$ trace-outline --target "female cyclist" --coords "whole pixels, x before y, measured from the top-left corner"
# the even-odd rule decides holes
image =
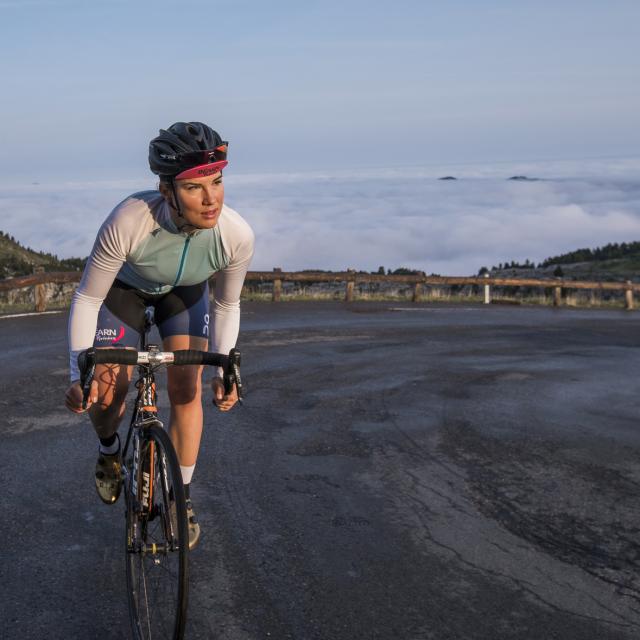
[[[164,350],[193,349],[206,350],[210,341],[212,352],[228,353],[236,344],[239,328],[241,290],[253,252],[254,237],[250,226],[233,210],[225,205],[222,170],[227,164],[227,145],[215,131],[200,122],[175,123],[149,143],[150,170],[159,177],[159,190],[135,193],[118,204],[101,226],[80,283],[71,303],[69,330],[71,384],[66,393],[66,406],[75,413],[82,413],[82,398],[76,354],[89,347],[119,346],[137,348],[147,306],[152,306]],[[113,505],[122,490],[120,444],[117,432],[133,367],[97,365],[89,400],[89,415],[100,441],[94,482],[101,501]],[[168,393],[171,405],[170,435],[178,456],[186,492],[190,549],[198,543],[200,533],[189,491],[199,449],[203,419],[201,396],[201,366],[174,366],[167,369]],[[221,411],[229,411],[238,400],[235,392],[225,396],[222,378],[214,378],[212,385],[214,402]],[[208,278],[217,271],[211,328]]]

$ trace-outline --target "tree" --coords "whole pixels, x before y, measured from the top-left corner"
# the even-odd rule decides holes
[[[389,271],[389,275],[426,275],[423,271],[411,269],[405,267],[401,267],[394,270],[393,272]]]

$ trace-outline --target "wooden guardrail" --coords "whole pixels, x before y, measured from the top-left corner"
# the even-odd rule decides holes
[[[412,301],[419,302],[424,286],[457,286],[474,285],[484,288],[484,303],[490,304],[493,287],[534,287],[553,290],[553,306],[560,306],[562,301],[562,290],[624,291],[625,308],[630,310],[634,308],[634,292],[640,292],[640,283],[623,282],[572,281],[559,278],[549,279],[517,278],[494,278],[489,276],[465,277],[370,274],[349,270],[342,272],[284,272],[278,267],[271,271],[251,271],[247,273],[246,282],[273,282],[272,300],[276,302],[281,299],[283,281],[310,282],[345,283],[345,302],[353,301],[355,285],[361,283],[374,283],[379,282],[405,284],[413,284]],[[35,307],[37,311],[44,311],[46,307],[46,293],[44,285],[48,283],[60,284],[80,282],[81,272],[55,272],[45,273],[40,271],[30,275],[0,280],[0,292],[34,286]]]

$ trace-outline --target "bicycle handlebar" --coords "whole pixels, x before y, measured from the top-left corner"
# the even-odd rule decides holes
[[[228,365],[229,357],[222,354],[193,350],[180,350],[167,352],[161,351],[137,351],[130,349],[115,348],[117,349],[87,349],[79,354],[78,361],[81,372],[92,364],[120,364],[125,365],[148,364],[201,365],[219,366],[224,368]]]
[[[164,364],[181,365],[207,365],[223,367],[223,378],[226,394],[230,393],[235,383],[237,389],[238,399],[242,405],[243,389],[240,374],[241,353],[235,348],[230,351],[229,355],[195,350],[181,350],[165,352],[154,349],[147,351],[138,351],[131,349],[98,349],[90,348],[79,353],[78,361],[81,377],[80,383],[83,390],[83,410],[86,406],[95,370],[96,364],[148,365],[152,366]]]

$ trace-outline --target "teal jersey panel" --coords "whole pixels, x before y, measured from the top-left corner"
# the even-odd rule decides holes
[[[146,293],[166,293],[175,286],[197,284],[207,279],[214,273],[224,268],[230,260],[225,254],[218,228],[200,230],[190,234],[166,229],[158,226],[133,250],[120,270],[116,278]]]

